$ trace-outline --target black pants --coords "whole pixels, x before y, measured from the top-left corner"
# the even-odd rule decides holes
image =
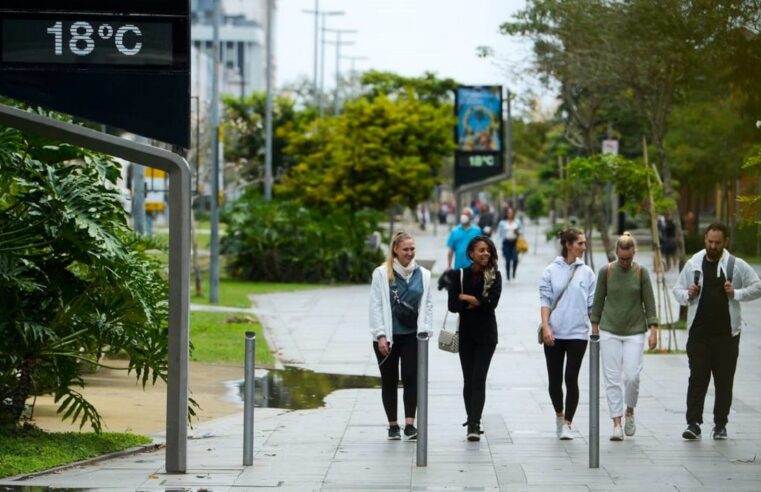
[[[417,399],[417,340],[415,334],[394,336],[391,346],[391,351],[385,359],[378,349],[378,342],[373,342],[373,347],[379,366],[382,384],[382,399],[385,412],[389,422],[397,421],[397,411],[399,372],[399,366],[401,361],[401,375],[403,387],[403,399],[406,418],[415,418]]]
[[[513,240],[504,239],[502,244],[503,256],[505,259],[507,280],[511,280],[511,267],[512,269],[512,278],[515,278],[518,261],[517,243],[517,239]]]
[[[549,394],[556,413],[564,412],[565,420],[572,422],[579,400],[579,393],[578,378],[582,362],[587,346],[588,341],[577,339],[555,339],[554,346],[544,345],[544,350],[549,382]],[[566,389],[565,408],[563,402],[563,381],[565,381]],[[566,356],[565,369],[564,374],[564,363]]]
[[[739,350],[739,335],[734,337],[728,336],[699,338],[690,336],[687,343],[687,350],[690,372],[687,395],[687,406],[686,419],[688,424],[693,423],[703,424],[703,419],[704,402],[712,374],[714,381],[715,396],[714,409],[714,424],[721,427],[726,425],[732,400],[733,384]]]
[[[485,400],[486,379],[491,360],[496,348],[496,344],[479,344],[460,337],[459,355],[463,376],[463,397],[468,423],[480,423]]]

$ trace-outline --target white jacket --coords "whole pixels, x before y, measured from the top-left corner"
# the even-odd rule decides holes
[[[369,309],[369,328],[373,341],[384,335],[390,343],[393,338],[393,332],[391,302],[386,264],[384,263],[375,269],[372,275]],[[418,314],[417,332],[427,331],[432,336],[433,304],[430,288],[431,271],[419,266],[422,274],[423,286],[423,292],[421,300],[421,306],[418,306]]]
[[[572,283],[566,290],[562,298],[550,315],[549,324],[555,338],[560,339],[576,339],[587,340],[590,326],[589,315],[593,303],[596,284],[596,276],[593,270],[579,258],[571,265],[567,264],[562,256],[558,256],[544,271],[539,286],[540,302],[542,307],[551,308],[559,294],[566,286],[570,279],[574,269],[578,269],[573,277]]]
[[[736,257],[733,274],[732,284],[734,288],[734,298],[729,300],[729,308],[732,336],[738,335],[746,321],[742,320],[740,302],[750,301],[761,297],[761,280],[753,268],[745,261]],[[693,324],[702,292],[703,276],[699,280],[701,291],[696,298],[690,300],[688,294],[688,288],[694,281],[694,270],[702,271],[702,264],[706,253],[705,248],[697,253],[686,263],[679,276],[676,284],[671,291],[678,303],[688,306],[687,325],[689,330]],[[717,277],[723,272],[726,278],[727,263],[730,253],[725,249],[720,259],[717,263]]]

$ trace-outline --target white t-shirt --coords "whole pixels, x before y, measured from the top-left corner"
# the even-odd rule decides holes
[[[515,219],[511,221],[504,219],[499,222],[498,229],[498,237],[500,241],[504,240],[508,240],[513,241],[517,239],[519,235],[518,231],[520,230],[521,224],[519,220]]]

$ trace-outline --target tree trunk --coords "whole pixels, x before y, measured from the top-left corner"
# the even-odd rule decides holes
[[[596,226],[600,232],[603,245],[608,262],[616,261],[607,224],[605,218],[601,187],[599,185],[595,184],[593,188],[593,215]],[[598,197],[601,197],[598,207]]]
[[[196,221],[193,213],[191,213],[191,233],[192,255],[192,266],[195,285],[196,297],[203,297],[202,288],[202,281],[200,268],[198,254],[197,231]]]
[[[665,196],[675,198],[676,194],[674,190],[670,166],[666,158],[666,151],[661,138],[654,135],[654,143],[656,147],[658,155],[658,165],[660,169]],[[679,265],[679,269],[682,269],[686,261],[686,253],[682,220],[678,202],[675,199],[675,204],[671,214],[675,225],[676,242]]]
[[[12,395],[11,408],[11,416],[14,422],[19,422],[25,408],[25,404],[26,400],[31,393],[32,387],[32,376],[34,364],[32,359],[27,358],[22,361],[19,370],[20,371],[18,384]]]

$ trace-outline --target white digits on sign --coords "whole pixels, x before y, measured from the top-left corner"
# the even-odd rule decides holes
[[[48,28],[46,32],[55,36],[54,45],[54,51],[55,55],[63,55],[63,39],[62,22],[58,21],[52,26]]]
[[[142,42],[137,41],[132,48],[129,48],[124,45],[124,35],[129,32],[133,33],[138,37],[142,36],[140,29],[134,25],[129,24],[121,27],[117,30],[115,37],[115,43],[118,50],[121,53],[128,56],[132,56],[138,54],[142,47]]]
[[[483,157],[484,163],[484,165],[490,167],[494,166],[494,157],[492,156],[485,156]]]
[[[74,22],[70,27],[71,37],[69,44],[70,49],[75,55],[84,56],[89,55],[94,50],[95,44],[94,40],[92,39],[93,29],[89,23],[80,21],[81,22]],[[82,41],[84,43],[84,47],[79,48]]]

